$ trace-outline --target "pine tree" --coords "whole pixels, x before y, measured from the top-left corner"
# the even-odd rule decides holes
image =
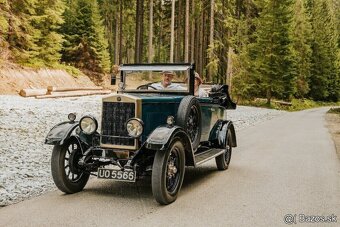
[[[9,11],[8,13],[9,7],[7,0],[0,0],[0,54],[1,52],[0,59],[0,64],[2,60],[6,60],[8,57],[8,45],[7,38],[8,34],[7,34],[9,27],[8,21],[7,19],[9,16]]]
[[[293,38],[293,48],[296,61],[298,66],[297,69],[297,91],[296,96],[299,98],[304,98],[309,91],[309,84],[311,65],[311,58],[312,54],[311,45],[312,37],[311,39],[312,33],[312,29],[309,16],[306,12],[303,0],[297,0],[295,4],[294,11],[294,15],[292,28]]]
[[[37,57],[39,49],[36,42],[40,37],[40,31],[32,25],[32,19],[36,14],[37,0],[10,0],[12,1],[7,1],[8,17],[7,19],[8,29],[6,37],[7,38],[6,42],[8,43],[11,54],[11,60],[21,63],[26,64],[35,64]]]
[[[256,78],[258,82],[260,95],[265,95],[269,105],[273,96],[288,99],[295,91],[295,71],[294,58],[292,50],[292,40],[290,32],[292,13],[292,6],[293,0],[266,0],[258,3],[261,12],[256,24],[257,25],[255,35],[256,41],[252,48],[252,56],[256,73]]]
[[[314,2],[312,14],[313,18],[312,21],[314,38],[312,44],[313,56],[312,54],[311,86],[310,95],[314,100],[335,101],[339,99],[339,72],[337,68],[337,63],[338,37],[336,27],[335,17],[331,0],[320,0]]]
[[[37,5],[37,9],[36,11],[37,15],[32,18],[33,26],[40,31],[40,37],[35,42],[38,47],[38,52],[37,58],[45,64],[51,66],[58,64],[61,57],[61,51],[63,39],[62,40],[62,35],[58,33],[60,26],[64,21],[62,15],[65,9],[64,1],[60,0],[40,0]]]
[[[107,39],[105,39],[104,28],[99,11],[97,2],[90,0],[77,0],[69,2],[68,7],[64,14],[65,22],[61,30],[65,37],[64,47],[62,53],[62,61],[73,64],[77,67],[91,70],[97,72],[108,72],[110,67],[110,62]]]

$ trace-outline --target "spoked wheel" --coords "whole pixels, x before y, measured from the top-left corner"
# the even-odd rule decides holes
[[[168,150],[164,151],[157,151],[155,157],[152,172],[152,188],[153,194],[157,202],[161,204],[166,205],[171,203],[175,201],[180,190],[183,181],[185,169],[185,160],[184,147],[181,141],[176,139],[171,144]]]
[[[188,114],[188,119],[186,125],[187,132],[191,141],[196,141],[197,138],[199,133],[198,134],[199,128],[199,111],[196,105],[192,105],[194,106],[191,106],[189,116]]]
[[[225,152],[222,154],[216,157],[215,159],[218,170],[224,170],[228,169],[231,158],[232,150],[232,138],[231,133],[228,129],[227,134],[227,139],[226,143]]]
[[[199,103],[197,99],[193,96],[187,96],[182,99],[182,100],[178,109],[177,116],[177,124],[183,128],[187,133],[192,143],[193,149],[196,150],[200,142],[201,134],[201,112]]]
[[[51,161],[51,167],[52,175],[54,182],[59,189],[64,192],[69,194],[78,192],[82,190],[85,186],[89,178],[89,174],[81,171],[78,165],[78,162],[82,156],[82,153],[79,145],[76,140],[70,140],[63,145],[55,145],[53,149]]]

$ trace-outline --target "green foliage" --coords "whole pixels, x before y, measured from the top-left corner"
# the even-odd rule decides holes
[[[308,99],[292,99],[289,106],[286,103],[282,104],[279,103],[282,102],[274,99],[273,100],[269,105],[264,99],[255,99],[253,100],[244,100],[238,103],[240,105],[252,106],[273,109],[289,111],[299,111],[308,109],[321,107],[328,106],[339,106],[340,104],[339,102],[326,102],[316,101]]]
[[[337,54],[339,50],[338,43],[338,36],[333,8],[332,1],[328,0],[320,0],[314,2],[312,10],[312,19],[314,39],[313,38],[312,47],[313,52],[312,59],[311,82],[310,88],[311,88],[309,95],[315,100],[332,101],[337,101],[340,97],[340,80],[339,69],[337,65],[338,58]]]
[[[51,66],[58,63],[61,57],[60,51],[61,51],[63,39],[61,34],[58,33],[59,28],[64,22],[62,15],[65,9],[64,1],[60,0],[40,0],[37,5],[36,16],[32,17],[32,21],[35,28],[39,30],[40,33],[39,37],[36,41],[36,43],[39,48],[39,52],[37,58],[45,64]]]
[[[304,98],[308,93],[310,89],[309,88],[311,64],[312,51],[311,47],[312,37],[312,29],[309,16],[306,12],[303,0],[296,0],[294,8],[294,15],[292,27],[292,31],[293,37],[292,35],[293,52],[298,66],[297,69],[296,92],[295,96],[299,98]]]
[[[69,3],[64,15],[65,19],[65,23],[61,30],[65,38],[64,47],[62,53],[63,54],[62,59],[63,61],[74,65],[79,68],[85,68],[97,72],[108,72],[110,67],[110,60],[108,50],[108,43],[104,36],[104,26],[103,28],[101,17],[99,13],[97,2],[89,0],[76,0]]]
[[[271,98],[274,96],[280,98],[288,99],[295,93],[296,75],[296,69],[295,60],[292,49],[292,39],[290,31],[292,18],[292,0],[266,0],[264,1],[258,2],[258,6],[261,11],[259,17],[256,21],[256,30],[254,34],[256,41],[251,47],[250,55],[252,60],[252,64],[256,71],[254,76],[258,84],[258,89],[259,95],[267,97],[267,102],[270,103]]]

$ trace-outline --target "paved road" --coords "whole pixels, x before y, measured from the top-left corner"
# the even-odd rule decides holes
[[[222,172],[216,171],[215,163],[211,161],[197,169],[187,168],[184,184],[179,197],[176,202],[168,206],[160,206],[153,200],[149,178],[135,184],[123,183],[92,179],[83,192],[72,195],[65,195],[58,191],[48,193],[39,197],[0,209],[0,226],[155,226],[286,226],[283,219],[286,214],[296,214],[296,225],[304,225],[299,222],[299,214],[312,215],[336,215],[337,223],[328,223],[323,226],[335,226],[340,224],[340,162],[336,154],[333,142],[325,126],[324,116],[326,109],[311,110],[287,114],[238,132],[238,139],[239,147],[234,150],[231,165],[228,171]],[[307,226],[320,226],[320,224],[311,224]],[[330,221],[336,220],[334,216]]]

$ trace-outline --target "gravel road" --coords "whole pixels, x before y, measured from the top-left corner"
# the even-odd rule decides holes
[[[75,98],[52,99],[39,100],[32,98],[24,98],[17,96],[0,96],[0,207],[16,203],[34,196],[56,189],[53,182],[50,171],[50,159],[52,147],[44,144],[44,140],[47,133],[55,124],[66,120],[69,112],[76,112],[79,117],[85,114],[90,113],[99,119],[101,108],[101,100],[103,96],[91,96]],[[237,131],[270,119],[286,112],[281,111],[250,107],[239,106],[236,110],[228,111],[228,118],[233,120]]]

